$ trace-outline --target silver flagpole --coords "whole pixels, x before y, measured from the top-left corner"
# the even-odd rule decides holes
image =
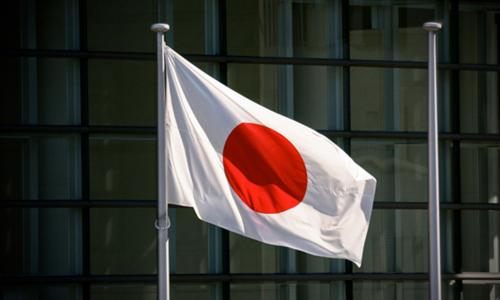
[[[158,218],[155,223],[158,233],[158,300],[170,300],[169,261],[169,246],[168,229],[170,225],[168,217],[168,205],[166,197],[166,156],[165,123],[165,99],[166,92],[165,87],[166,79],[166,75],[164,51],[163,45],[164,41],[164,33],[170,29],[168,24],[157,23],[151,26],[151,30],[157,33],[157,74],[158,84],[157,124],[158,176]]]
[[[443,25],[438,22],[427,22],[422,26],[428,33],[428,49],[429,53],[428,70],[428,87],[429,91],[428,110],[428,154],[429,202],[428,206],[429,230],[429,256],[430,288],[429,292],[431,300],[437,300],[441,299],[441,270],[440,247],[439,193],[439,180],[438,157],[438,127],[437,104],[436,55],[436,35]]]

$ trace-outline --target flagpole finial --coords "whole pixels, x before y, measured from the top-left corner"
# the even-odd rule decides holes
[[[170,26],[168,24],[164,23],[156,23],[151,26],[151,30],[155,32],[167,32],[170,28]]]
[[[425,30],[429,32],[434,32],[439,31],[442,27],[442,23],[440,22],[433,21],[431,22],[427,22],[423,24],[424,31]]]

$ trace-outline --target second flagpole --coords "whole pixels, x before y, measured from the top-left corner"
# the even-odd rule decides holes
[[[429,266],[430,280],[429,299],[434,300],[441,300],[441,270],[440,245],[439,192],[438,144],[438,130],[437,97],[437,72],[436,63],[437,59],[436,50],[436,35],[443,25],[438,22],[428,22],[423,25],[424,30],[428,31],[429,42],[428,46],[429,51],[428,74],[429,85],[428,120],[429,124],[428,129],[428,151],[429,201]]]
[[[155,226],[158,231],[158,300],[170,300],[169,262],[169,244],[168,229],[170,225],[168,214],[168,205],[166,197],[166,150],[165,127],[166,86],[166,69],[164,51],[164,35],[169,29],[169,24],[158,23],[151,26],[151,30],[157,33],[157,80],[158,90],[157,94],[158,98],[157,113],[157,134],[158,186],[158,217]]]

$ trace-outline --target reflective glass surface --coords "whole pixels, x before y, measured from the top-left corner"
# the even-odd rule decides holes
[[[103,60],[97,59],[89,61],[88,70],[89,123],[96,125],[116,125],[139,126],[154,126],[156,123],[156,107],[157,103],[156,96],[155,63],[148,61],[112,60]]]
[[[230,289],[230,293],[231,299],[240,299],[244,300],[257,299],[275,300],[284,299],[344,299],[345,295],[345,285],[341,282],[321,282],[307,281],[305,282],[294,282],[278,283],[270,282],[258,284],[231,284]]]
[[[243,0],[229,0],[227,4],[227,46],[228,54],[235,55],[264,56],[307,57],[341,57],[342,43],[340,27],[341,21],[340,1],[288,1],[282,2],[267,0],[261,1]]]
[[[86,0],[86,6],[87,42],[87,46],[89,50],[110,51],[137,52],[153,52],[155,48],[155,35],[149,29],[156,19],[156,2],[153,0],[142,1],[126,0],[112,0],[108,1],[90,0]]]
[[[272,110],[292,118],[306,125],[316,129],[340,129],[342,125],[342,73],[340,68],[321,66],[262,65],[252,64],[228,64],[228,86],[252,100]]]
[[[79,300],[83,299],[81,286],[77,285],[66,285],[45,284],[41,285],[19,285],[3,286],[0,290],[0,298],[7,300],[29,300],[33,299],[40,300],[63,299],[72,300]]]
[[[80,141],[76,135],[17,135],[0,135],[0,200],[58,200],[79,199],[81,195],[81,188]]]
[[[71,49],[76,50],[79,46],[79,13],[78,8],[79,2],[75,0],[46,0],[42,1],[26,0],[21,0],[17,1],[5,1],[0,12],[0,33],[2,37],[0,41],[0,48],[47,49]]]
[[[9,276],[18,275],[77,275],[82,273],[82,257],[83,247],[81,235],[82,228],[81,211],[77,208],[1,208],[0,213],[0,256],[2,260],[0,267],[0,274]],[[62,295],[62,289],[51,290],[48,285],[46,290],[36,290],[32,292],[33,296],[40,291]],[[19,291],[13,291],[13,295],[24,295]],[[12,298],[15,299],[33,299],[29,298]],[[26,295],[32,294],[28,290]]]
[[[39,58],[29,57],[19,58],[1,57],[0,61],[2,68],[0,75],[3,84],[0,90],[0,124],[39,124],[62,125],[75,125],[80,123],[80,66],[77,59],[57,58]]]
[[[90,138],[89,145],[90,164],[89,168],[90,172],[90,197],[94,199],[123,200],[123,199],[140,200],[156,199],[157,188],[156,190],[156,142],[154,137],[148,136],[118,135],[113,136],[109,135],[95,135]]]
[[[462,143],[460,150],[460,172],[461,192],[462,202],[500,203],[500,190],[500,143],[483,143],[479,144],[469,143]]]
[[[494,1],[459,1],[459,46],[460,62],[469,63],[481,63],[494,64],[498,63],[498,42],[499,38],[498,21],[498,15],[497,13],[500,8],[500,4]]]
[[[157,269],[156,260],[157,247],[156,236],[156,230],[154,227],[154,221],[156,218],[156,209],[150,208],[92,208],[90,211],[90,269],[93,274],[155,274]]]
[[[467,133],[493,133],[498,134],[500,131],[499,87],[499,78],[497,72],[460,71],[459,77],[460,81],[459,95],[460,97],[460,131]]]

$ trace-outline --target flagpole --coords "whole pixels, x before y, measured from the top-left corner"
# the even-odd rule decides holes
[[[166,73],[164,51],[163,45],[164,41],[164,35],[169,29],[169,24],[158,23],[151,26],[151,30],[157,33],[157,83],[158,87],[157,122],[157,141],[158,179],[158,218],[155,223],[158,233],[158,300],[170,300],[169,261],[169,245],[168,230],[170,223],[168,216],[168,205],[166,197],[166,151],[165,128],[165,103],[166,99],[165,94]]]
[[[428,156],[429,200],[428,204],[429,232],[429,258],[430,286],[429,295],[431,300],[441,300],[441,270],[440,247],[439,193],[439,179],[438,156],[438,130],[437,101],[436,58],[436,35],[443,25],[438,22],[427,22],[422,26],[428,33],[428,49],[429,53],[428,70],[428,101]]]

